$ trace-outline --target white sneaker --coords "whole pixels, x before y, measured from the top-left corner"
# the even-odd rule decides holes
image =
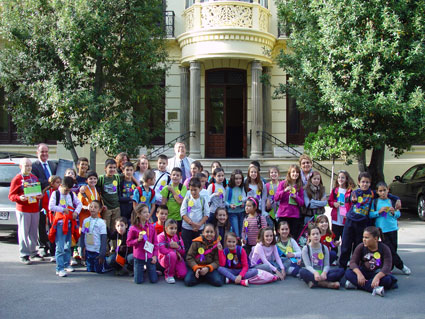
[[[225,284],[229,284],[230,282],[229,278],[226,277],[225,280]]]
[[[55,263],[56,263],[56,258],[57,257],[53,256],[51,257],[50,258],[50,262]]]
[[[65,271],[68,272],[74,272],[75,270],[73,267],[69,266],[65,268]]]
[[[384,297],[384,288],[383,286],[379,286],[375,288],[374,287],[372,294],[373,295],[377,295],[383,297]]]
[[[71,263],[70,261],[71,266],[75,266],[79,264],[78,263],[74,258],[71,258]]]
[[[56,272],[59,277],[66,277],[67,275],[67,274],[65,270],[61,270],[57,272]]]
[[[346,280],[345,285],[345,289],[356,289],[357,287],[348,280]]]
[[[168,284],[175,284],[175,278],[173,277],[168,277],[165,279]]]
[[[403,273],[403,274],[408,275],[412,274],[411,273],[410,267],[409,269],[405,264],[401,270]]]

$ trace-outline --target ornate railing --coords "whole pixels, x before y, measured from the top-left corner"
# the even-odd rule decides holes
[[[168,38],[174,38],[175,26],[175,15],[174,11],[164,11],[164,25],[167,39]]]
[[[149,160],[155,159],[158,155],[162,154],[169,150],[169,149],[174,148],[175,143],[178,142],[182,142],[186,141],[189,137],[190,133],[188,132],[187,132],[183,134],[154,150],[150,152],[149,152],[147,156]]]

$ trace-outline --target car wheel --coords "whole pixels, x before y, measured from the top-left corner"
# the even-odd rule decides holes
[[[419,197],[417,207],[418,215],[421,220],[425,221],[425,198],[423,195]]]

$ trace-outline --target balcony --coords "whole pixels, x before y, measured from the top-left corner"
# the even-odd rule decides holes
[[[164,24],[166,36],[168,38],[174,38],[175,27],[174,22],[175,24],[175,15],[174,11],[165,11],[163,12],[164,16]]]
[[[271,63],[271,59],[265,52],[273,48],[276,38],[269,32],[271,12],[267,7],[268,1],[264,0],[226,1],[189,0],[186,4],[187,8],[182,15],[186,31],[177,38],[182,51],[182,63],[190,61],[190,60],[217,57],[243,58],[251,60],[253,59]]]

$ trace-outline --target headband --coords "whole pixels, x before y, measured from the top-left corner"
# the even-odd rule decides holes
[[[248,200],[250,200],[254,202],[255,204],[255,206],[257,206],[257,202],[255,198],[250,196],[249,198],[248,196]]]

